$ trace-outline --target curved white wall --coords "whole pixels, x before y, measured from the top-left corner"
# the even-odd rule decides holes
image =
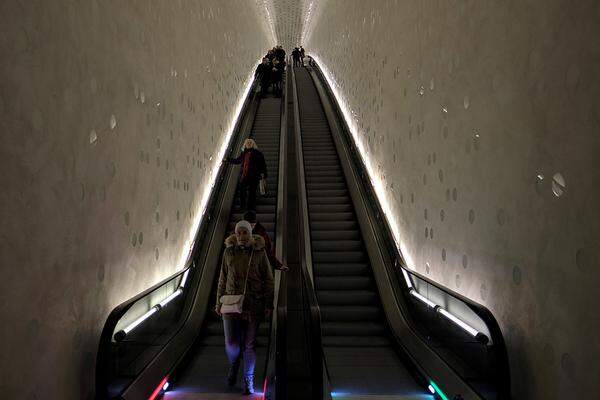
[[[95,359],[100,331],[110,309],[181,268],[200,215],[200,203],[207,190],[211,172],[256,62],[273,43],[255,2],[214,0],[141,2],[3,1],[0,7],[0,100],[1,224],[0,257],[2,289],[0,293],[0,344],[0,394],[5,399],[92,399]]]
[[[600,280],[600,134],[600,7],[596,1],[512,1],[506,2],[321,0],[305,47],[319,59],[329,75],[347,111],[370,166],[408,262],[414,269],[490,308],[499,320],[507,342],[512,369],[513,391],[517,399],[570,399],[590,397],[599,372],[600,347],[597,290]],[[557,172],[566,180],[566,189],[551,181]]]

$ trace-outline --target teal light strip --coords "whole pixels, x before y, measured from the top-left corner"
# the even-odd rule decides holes
[[[439,387],[434,382],[430,380],[430,383],[431,385],[434,389],[437,394],[444,400],[449,400],[449,399]]]

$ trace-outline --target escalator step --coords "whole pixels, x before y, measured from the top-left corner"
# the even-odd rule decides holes
[[[315,251],[354,251],[361,251],[363,247],[362,246],[362,242],[359,240],[312,240],[312,250]]]
[[[349,192],[345,189],[327,189],[325,190],[308,190],[308,198],[321,197],[347,197]]]
[[[337,197],[310,197],[308,200],[309,205],[318,204],[337,204],[350,203],[350,198],[346,196],[344,197],[341,196]]]
[[[309,192],[314,192],[322,190],[347,190],[345,183],[341,182],[332,182],[328,183],[316,183],[308,184],[306,185]],[[345,211],[352,211],[351,209],[349,210],[342,210]],[[309,211],[313,212],[315,211],[311,210]]]
[[[315,276],[315,288],[318,290],[351,290],[370,289],[374,289],[374,283],[371,277],[367,276]]]
[[[274,213],[257,213],[256,216],[257,216],[257,220],[261,222],[262,223],[260,224],[269,222],[271,223],[275,223],[276,221],[276,214]],[[230,218],[235,221],[238,221],[242,219],[243,215],[243,213],[232,213]]]
[[[333,305],[372,305],[374,306],[378,304],[378,296],[376,292],[369,290],[318,290],[317,295],[320,306]]]
[[[313,251],[313,261],[319,263],[356,263],[365,262],[369,260],[365,252],[361,251]]]
[[[311,221],[310,225],[312,230],[317,231],[333,231],[354,230],[358,230],[358,225],[356,221]]]
[[[383,323],[369,321],[365,322],[322,322],[322,331],[324,336],[384,336],[386,331],[386,327]]]
[[[311,239],[316,241],[325,240],[360,240],[361,238],[360,232],[357,230],[343,230],[339,231],[335,230],[322,230],[318,231],[311,231]]]
[[[353,208],[351,204],[327,204],[323,205],[309,205],[309,215],[312,215],[314,213],[326,213],[330,212],[334,213],[343,212],[353,212]],[[328,184],[318,184],[321,185],[330,185]]]
[[[383,336],[324,336],[322,340],[323,345],[327,347],[387,347],[391,345],[390,341],[387,337]]]
[[[336,183],[343,182],[345,183],[344,178],[341,176],[330,176],[328,177],[312,177],[310,181],[311,185],[313,183],[321,183],[323,184],[332,182]]]
[[[273,213],[277,210],[275,204],[260,204],[260,196],[257,200],[256,210],[257,214],[266,214]],[[241,210],[239,206],[239,198],[236,205],[232,208],[232,212],[236,214],[242,214]]]
[[[261,205],[271,205],[276,206],[277,202],[277,199],[274,197],[258,197],[256,198],[261,200]],[[236,198],[234,205],[239,205],[239,198]]]
[[[377,321],[381,320],[382,316],[381,308],[377,306],[337,306],[327,305],[320,307],[321,315],[323,321]]]
[[[335,221],[339,222],[348,221],[355,221],[355,215],[351,212],[326,212],[322,213],[314,212],[310,214],[310,221]]]
[[[306,178],[307,176],[307,181],[310,181],[312,177],[333,176],[341,176],[341,170],[331,170],[320,169],[316,170],[307,170],[305,174]]]
[[[313,267],[315,272],[315,276],[344,276],[357,275],[355,276],[365,275],[370,276],[371,270],[369,264],[365,263],[314,263]]]

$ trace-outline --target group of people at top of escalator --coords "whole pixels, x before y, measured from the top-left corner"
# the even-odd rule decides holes
[[[286,53],[282,47],[278,45],[267,52],[256,70],[255,75],[259,80],[261,89],[260,95],[263,99],[265,97],[272,86],[272,92],[274,96],[281,97],[283,91],[283,87],[282,83],[283,79],[283,74],[285,69],[286,63],[285,59]]]
[[[271,316],[273,308],[274,284],[272,268],[286,272],[288,268],[276,256],[274,247],[266,229],[257,219],[256,208],[256,192],[261,180],[266,179],[267,170],[264,156],[253,139],[246,139],[240,156],[233,158],[226,158],[225,162],[242,165],[238,187],[240,196],[241,208],[245,212],[242,219],[236,223],[234,232],[226,238],[218,284],[215,308],[215,312],[222,317],[225,341],[225,349],[230,365],[225,384],[231,387],[236,385],[241,364],[243,359],[243,394],[254,394],[254,373],[256,361],[256,338],[260,323]]]
[[[293,66],[296,67],[304,66],[305,51],[303,47],[301,46],[299,47],[295,47],[293,51],[292,52]]]

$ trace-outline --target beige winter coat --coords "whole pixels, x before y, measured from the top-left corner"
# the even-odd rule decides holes
[[[234,295],[243,294],[244,286],[247,271],[248,278],[243,307],[243,313],[260,319],[264,316],[265,309],[273,309],[274,287],[272,271],[265,250],[265,243],[263,238],[255,234],[246,248],[239,247],[236,235],[230,235],[225,242],[226,248],[223,254],[216,299],[216,304],[220,307],[220,298],[224,295]],[[252,262],[248,273],[249,260],[252,255]]]

